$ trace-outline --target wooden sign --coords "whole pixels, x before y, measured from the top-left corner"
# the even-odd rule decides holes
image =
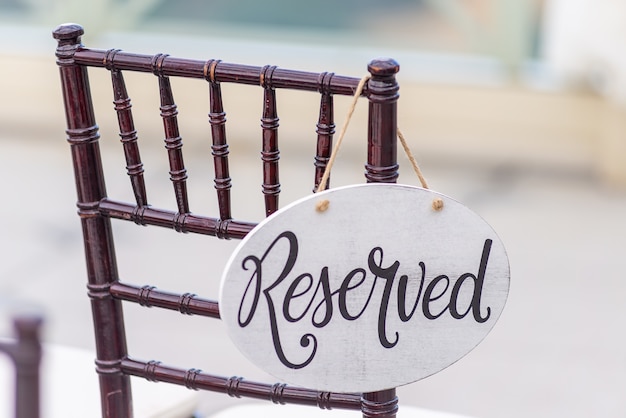
[[[220,297],[220,313],[236,346],[258,367],[286,382],[319,390],[341,392],[368,392],[386,389],[416,381],[442,370],[468,353],[489,333],[503,310],[509,290],[509,264],[503,244],[489,225],[476,214],[453,199],[432,191],[410,186],[385,184],[365,184],[333,189],[301,199],[264,220],[241,243],[230,259],[222,278]],[[320,199],[327,199],[330,205],[323,213],[315,210]],[[437,198],[443,199],[443,210],[433,210],[432,202]]]

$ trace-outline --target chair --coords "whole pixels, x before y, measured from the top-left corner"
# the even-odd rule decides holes
[[[39,400],[41,349],[40,339],[41,317],[34,315],[18,315],[13,319],[16,341],[0,340],[0,350],[9,356],[15,366],[15,418],[39,418],[40,406]]]
[[[241,239],[255,226],[254,222],[233,219],[231,215],[231,181],[229,169],[229,145],[226,139],[225,112],[222,103],[222,84],[233,83],[254,86],[264,100],[261,122],[262,150],[260,163],[263,169],[262,192],[267,216],[279,209],[280,184],[279,179],[278,117],[276,108],[276,90],[293,89],[320,95],[320,105],[317,123],[317,145],[313,173],[313,189],[319,184],[330,155],[334,131],[333,95],[354,95],[359,79],[327,73],[314,73],[288,70],[270,66],[258,67],[234,64],[213,60],[203,61],[175,58],[161,53],[153,56],[119,51],[88,49],[81,44],[82,27],[67,23],[55,29],[53,34],[58,43],[56,54],[59,67],[67,122],[67,139],[71,147],[78,198],[77,206],[83,230],[88,279],[88,294],[91,299],[97,351],[96,370],[99,376],[103,417],[132,417],[131,376],[183,386],[190,389],[220,392],[231,396],[331,409],[360,410],[367,417],[390,418],[396,415],[398,404],[395,389],[372,393],[354,394],[327,393],[281,384],[258,383],[239,378],[220,377],[192,369],[179,368],[133,357],[127,349],[122,302],[219,319],[218,302],[188,293],[176,293],[123,281],[117,271],[111,220],[130,221],[142,226],[159,226],[181,233],[202,234],[222,239]],[[187,171],[183,161],[183,146],[178,127],[177,107],[174,101],[170,79],[177,77],[191,78],[207,86],[210,92],[209,117],[218,208],[218,215],[206,216],[190,212],[187,187]],[[123,74],[131,72],[151,73],[158,78],[162,120],[172,183],[177,206],[174,210],[154,207],[148,201],[139,144]],[[371,77],[362,94],[369,99],[369,121],[365,177],[368,182],[394,182],[398,176],[396,153],[396,112],[398,89],[395,76],[400,66],[393,60],[374,60],[368,66]],[[135,202],[122,202],[109,197],[105,190],[105,177],[99,149],[99,131],[93,107],[87,71],[88,67],[110,72],[120,135]]]

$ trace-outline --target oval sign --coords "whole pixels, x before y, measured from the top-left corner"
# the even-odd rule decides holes
[[[254,364],[283,381],[323,391],[344,392],[372,392],[411,383],[440,371],[470,352],[491,330],[504,308],[509,288],[509,265],[504,246],[492,228],[479,216],[453,199],[432,191],[410,186],[390,184],[364,184],[333,189],[304,198],[278,211],[263,221],[244,238],[230,259],[222,278],[220,294],[220,314],[234,343]],[[329,201],[328,210],[316,212],[316,205],[322,198]],[[444,209],[437,211],[431,209],[434,198],[443,199]]]

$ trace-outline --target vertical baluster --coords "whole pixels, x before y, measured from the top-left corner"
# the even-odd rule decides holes
[[[265,196],[265,202],[266,216],[272,215],[278,208],[278,203],[280,190],[279,175],[279,167],[278,163],[280,156],[278,145],[278,133],[279,119],[277,115],[276,100],[276,95],[275,91],[271,86],[271,78],[276,66],[265,66],[262,70],[260,76],[260,83],[264,90],[264,102],[263,115],[261,120],[262,132],[262,150],[261,154],[263,163],[263,182],[262,189]]]
[[[111,73],[114,97],[114,107],[117,113],[118,123],[120,130],[120,138],[123,146],[126,163],[127,174],[129,175],[136,202],[139,207],[148,206],[146,189],[144,179],[144,171],[137,142],[138,138],[135,128],[131,109],[132,107],[131,101],[128,95],[123,76],[121,71],[114,68],[113,61],[115,54],[118,50],[111,50],[107,52],[106,65]]]
[[[212,154],[214,158],[214,162],[215,178],[214,182],[217,193],[220,217],[221,221],[231,219],[231,200],[230,196],[231,182],[228,159],[229,151],[229,147],[227,143],[225,127],[226,119],[226,115],[223,109],[223,105],[220,84],[214,78],[215,69],[220,60],[209,60],[205,66],[205,78],[209,81],[210,105],[209,122],[211,126],[212,140]]]
[[[164,126],[165,138],[165,147],[168,151],[168,155],[170,167],[170,178],[174,186],[175,196],[179,214],[185,214],[189,213],[189,207],[186,182],[187,176],[187,172],[184,166],[182,150],[182,138],[180,137],[177,118],[178,111],[172,93],[169,77],[162,74],[161,69],[162,64],[168,55],[158,54],[153,59],[153,72],[158,76],[161,104],[160,108]]]
[[[335,132],[333,96],[330,92],[330,83],[334,73],[321,73],[319,81],[319,90],[321,94],[319,117],[317,125],[317,150],[314,163],[315,169],[314,187],[313,190],[315,192],[319,186],[331,154],[333,136]],[[330,183],[330,177],[326,184],[327,189]]]

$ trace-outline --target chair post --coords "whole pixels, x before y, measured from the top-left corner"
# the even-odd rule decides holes
[[[367,182],[376,182],[395,183],[398,177],[397,150],[397,104],[399,87],[394,75],[400,70],[397,62],[391,59],[372,60],[368,66],[371,78],[368,83],[369,114],[368,135],[368,158],[365,175]]]
[[[398,398],[396,395],[396,388],[392,389],[375,392],[363,393],[361,401],[361,410],[364,418],[395,418],[398,410]]]
[[[394,75],[400,70],[397,62],[391,59],[385,60],[374,60],[367,66],[371,76],[368,85],[369,113],[368,136],[368,157],[365,175],[367,182],[374,182],[395,183],[398,177],[397,150],[397,104],[399,87]],[[364,418],[395,418],[398,408],[398,400],[395,388],[387,390],[362,394],[361,408]]]
[[[99,202],[106,197],[106,192],[99,146],[99,134],[95,119],[86,67],[76,64],[74,60],[74,54],[81,46],[81,36],[84,32],[81,26],[74,24],[66,24],[57,27],[52,34],[58,42],[56,53],[60,74],[64,103],[66,111],[67,139],[71,148],[77,193],[77,205],[83,232],[88,279],[88,293],[92,306],[97,354],[96,367],[100,379],[102,414],[106,417],[124,418],[132,417],[130,378],[122,373],[121,362],[126,356],[127,352],[121,301],[114,299],[109,291],[112,284],[118,281],[118,275],[114,251],[110,220],[99,213]],[[92,167],[86,171],[80,168],[86,166]]]
[[[12,355],[15,363],[16,373],[16,396],[15,405],[16,417],[21,418],[38,418],[40,411],[40,366],[41,358],[40,329],[42,322],[42,318],[38,316],[25,316],[19,316],[14,319],[14,326],[17,337],[17,345],[13,346]]]

